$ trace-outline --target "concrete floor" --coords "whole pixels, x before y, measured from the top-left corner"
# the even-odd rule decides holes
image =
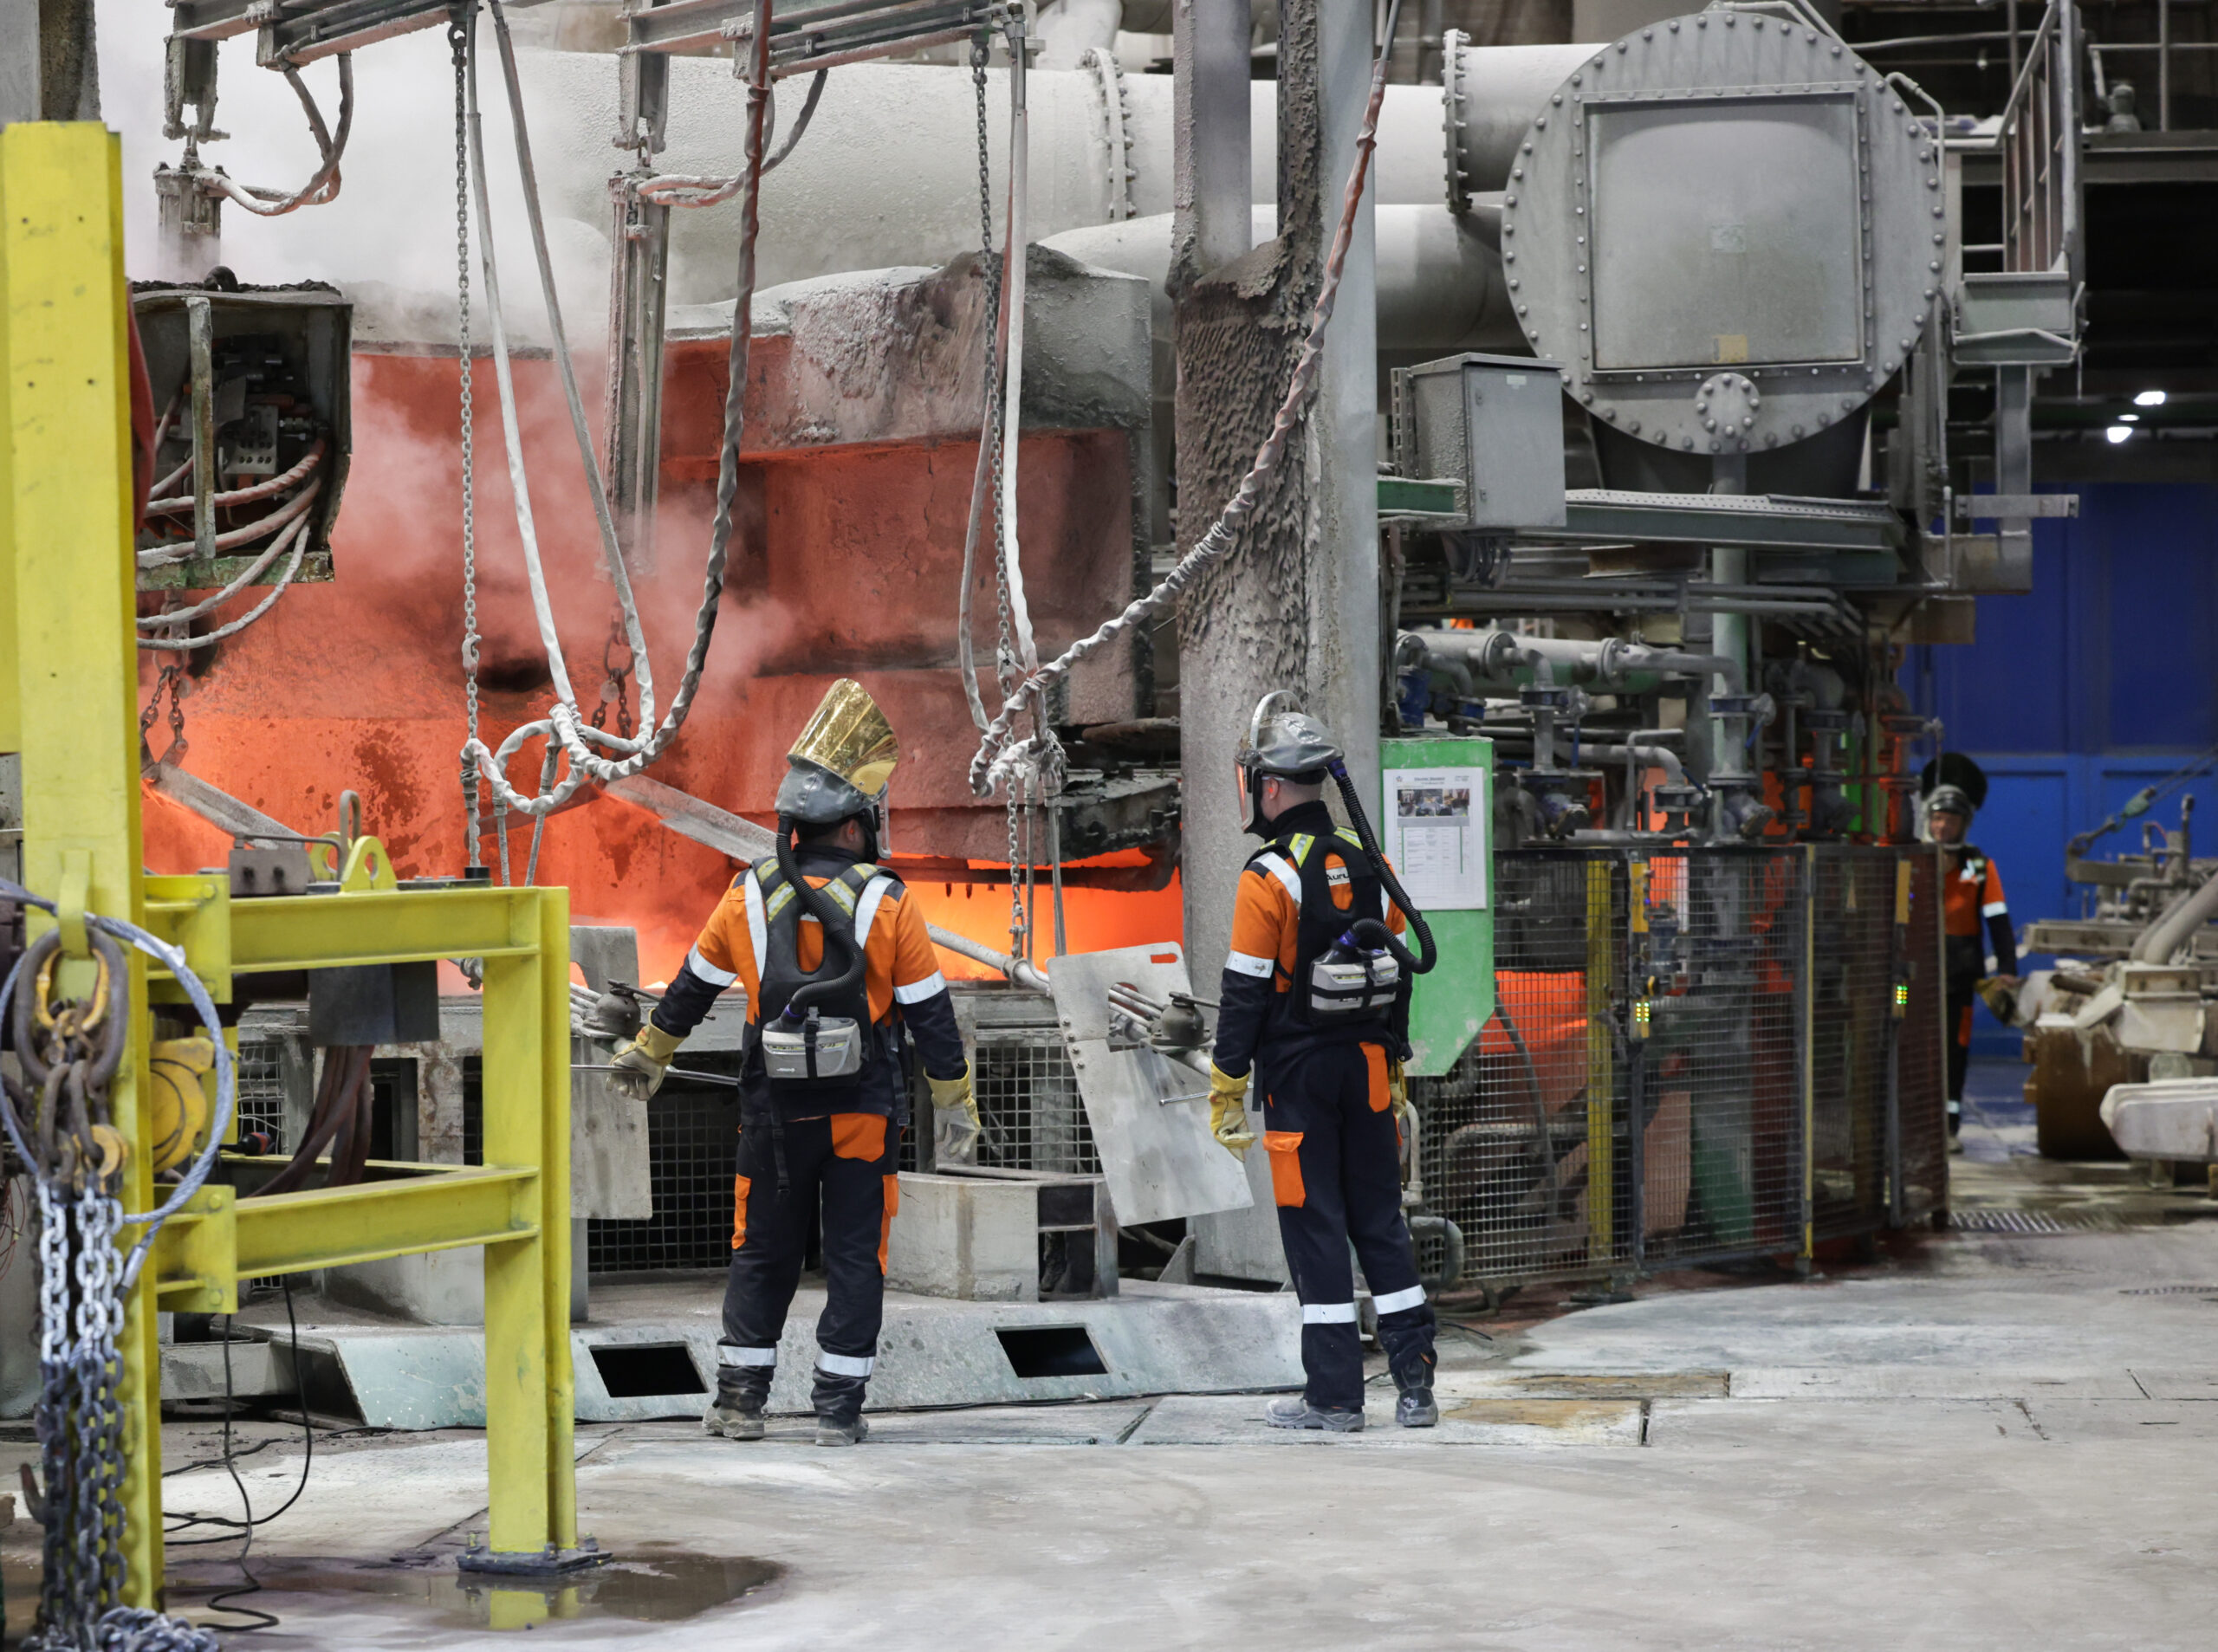
[[[1486,1325],[1498,1338],[1444,1341],[1440,1430],[1404,1435],[1385,1423],[1384,1388],[1370,1433],[1333,1439],[1265,1433],[1258,1398],[1195,1398],[885,1416],[862,1449],[818,1450],[796,1422],[756,1445],[709,1441],[680,1422],[579,1430],[582,1522],[625,1565],[573,1597],[463,1592],[449,1558],[482,1518],[483,1439],[470,1434],[322,1437],[301,1501],[256,1536],[252,1565],[269,1587],[250,1600],[282,1618],[261,1647],[512,1647],[488,1622],[535,1623],[535,1639],[590,1646],[779,1649],[1223,1648],[2120,1648],[2208,1647],[2218,1535],[2204,1454],[2218,1447],[2218,1205],[2195,1190],[2147,1190],[2126,1168],[2043,1165],[2008,1098],[2017,1070],[1981,1071],[1955,1193],[1955,1207],[2059,1214],[2060,1232],[1942,1234],[1890,1240],[1875,1263],[1826,1266],[1819,1279],[1698,1274],[1644,1286],[1636,1302]],[[241,1436],[274,1441],[238,1465],[257,1508],[280,1503],[300,1477],[299,1435],[256,1422]],[[230,1545],[172,1551],[174,1606],[189,1611],[239,1576]],[[237,1494],[220,1469],[198,1469],[166,1482],[170,1509],[235,1513]],[[172,1465],[209,1455],[211,1428],[172,1423],[165,1445]],[[7,1537],[10,1602],[23,1599],[32,1530]]]

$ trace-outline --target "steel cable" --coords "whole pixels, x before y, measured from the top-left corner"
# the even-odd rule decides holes
[[[1231,499],[1195,545],[1154,588],[1048,664],[1027,673],[985,730],[970,769],[974,794],[987,797],[1011,767],[1038,760],[1040,735],[1013,746],[1008,742],[1014,720],[1027,700],[1040,698],[1078,662],[1180,598],[1193,578],[1236,547],[1238,532],[1254,511],[1263,484],[1278,466],[1292,433],[1306,417],[1317,378],[1325,332],[1330,321],[1371,167],[1401,0],[1391,0],[1382,48],[1374,63],[1369,96],[1339,223],[1307,336],[1270,431]]]

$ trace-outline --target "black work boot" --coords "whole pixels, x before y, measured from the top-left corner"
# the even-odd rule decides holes
[[[1413,1359],[1392,1371],[1398,1394],[1396,1409],[1396,1422],[1403,1428],[1427,1428],[1436,1426],[1441,1415],[1431,1388],[1436,1357],[1429,1351],[1420,1357]]]
[[[765,1435],[764,1409],[775,1374],[775,1366],[723,1366],[719,1368],[717,1390],[703,1418],[706,1434],[736,1440],[757,1440]]]
[[[1343,1409],[1313,1406],[1305,1395],[1291,1395],[1271,1400],[1265,1408],[1266,1424],[1271,1428],[1344,1433],[1361,1432],[1365,1422],[1362,1409]]]
[[[819,1368],[815,1370],[812,1397],[817,1417],[816,1444],[827,1447],[853,1446],[867,1437],[868,1427],[861,1414],[868,1379],[863,1377],[835,1375]]]

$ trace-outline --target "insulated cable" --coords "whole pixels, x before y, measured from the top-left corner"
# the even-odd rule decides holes
[[[286,567],[262,601],[245,614],[214,631],[200,636],[179,638],[142,637],[138,639],[140,648],[184,651],[211,646],[245,630],[268,612],[295,578],[309,541],[309,518],[300,515],[289,523],[264,556],[223,593],[181,615],[156,615],[142,620],[142,624],[175,624],[178,619],[191,618],[237,593],[289,543],[292,551]]]
[[[765,121],[769,100],[769,0],[756,0],[749,73],[737,294],[735,301],[716,509],[695,634],[677,695],[660,727],[653,727],[643,638],[634,648],[641,689],[641,724],[652,731],[632,740],[583,723],[555,636],[524,489],[512,382],[501,315],[483,159],[482,132],[476,113],[474,50],[470,56],[470,146],[478,177],[478,201],[496,366],[530,588],[558,696],[548,717],[512,732],[496,753],[474,740],[464,748],[504,806],[536,817],[553,812],[590,781],[610,781],[636,774],[661,755],[682,728],[700,682],[717,620],[732,528],[749,347]],[[570,770],[551,791],[527,798],[508,783],[504,766],[526,740],[540,735],[556,740],[570,760]],[[554,334],[554,352],[567,385],[572,382],[567,340],[561,327],[535,181],[527,165],[524,191]],[[615,545],[588,434],[579,430],[611,569],[630,628],[638,623],[620,553]],[[513,54],[499,0],[492,1],[522,159],[529,153]],[[627,755],[614,762],[594,755],[587,741]]]
[[[1023,702],[1041,696],[1054,683],[1067,676],[1073,665],[1177,599],[1194,578],[1235,548],[1237,532],[1254,511],[1263,483],[1276,469],[1294,429],[1306,417],[1319,372],[1324,334],[1330,322],[1373,156],[1401,0],[1390,0],[1382,48],[1374,63],[1368,101],[1356,142],[1356,156],[1308,330],[1274,424],[1249,470],[1215,522],[1158,585],[1051,662],[1027,673],[984,732],[969,772],[974,794],[986,797],[1011,766],[1028,760],[1038,738],[1010,746],[1011,727]]]
[[[353,82],[350,51],[336,55],[341,100],[336,138],[332,136],[295,66],[281,62],[280,68],[304,107],[321,158],[321,166],[301,190],[289,193],[241,185],[217,171],[199,166],[195,157],[187,163],[196,183],[205,192],[224,196],[258,217],[284,216],[303,205],[323,204],[335,198],[340,191],[339,167],[350,134],[353,107]]]
[[[634,192],[652,204],[670,208],[701,208],[723,204],[738,191],[743,177],[722,178],[666,173],[645,178],[633,186]],[[762,172],[767,175],[793,152],[816,110],[830,70],[821,68],[814,73],[795,124],[778,148],[762,165]]]

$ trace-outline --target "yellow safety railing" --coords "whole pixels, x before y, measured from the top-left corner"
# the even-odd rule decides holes
[[[146,877],[141,860],[127,324],[119,139],[100,125],[23,123],[0,129],[0,750],[22,754],[25,882],[60,898],[67,935],[68,916],[92,911],[128,919],[179,947],[220,1003],[238,974],[472,956],[483,958],[483,1166],[380,1164],[366,1183],[257,1198],[211,1184],[166,1224],[126,1306],[124,1361],[127,1603],[152,1607],[161,1580],[158,1311],[234,1312],[240,1280],[434,1250],[480,1246],[484,1260],[490,1548],[494,1564],[559,1563],[577,1547],[569,1331],[570,1248],[567,894],[562,890],[398,885],[380,851],[361,839],[335,894],[232,901],[224,876]],[[115,1124],[132,1147],[119,1196],[134,1211],[153,1205],[146,1057],[152,1004],[178,998],[177,985],[133,954],[131,1049],[109,1092]]]

